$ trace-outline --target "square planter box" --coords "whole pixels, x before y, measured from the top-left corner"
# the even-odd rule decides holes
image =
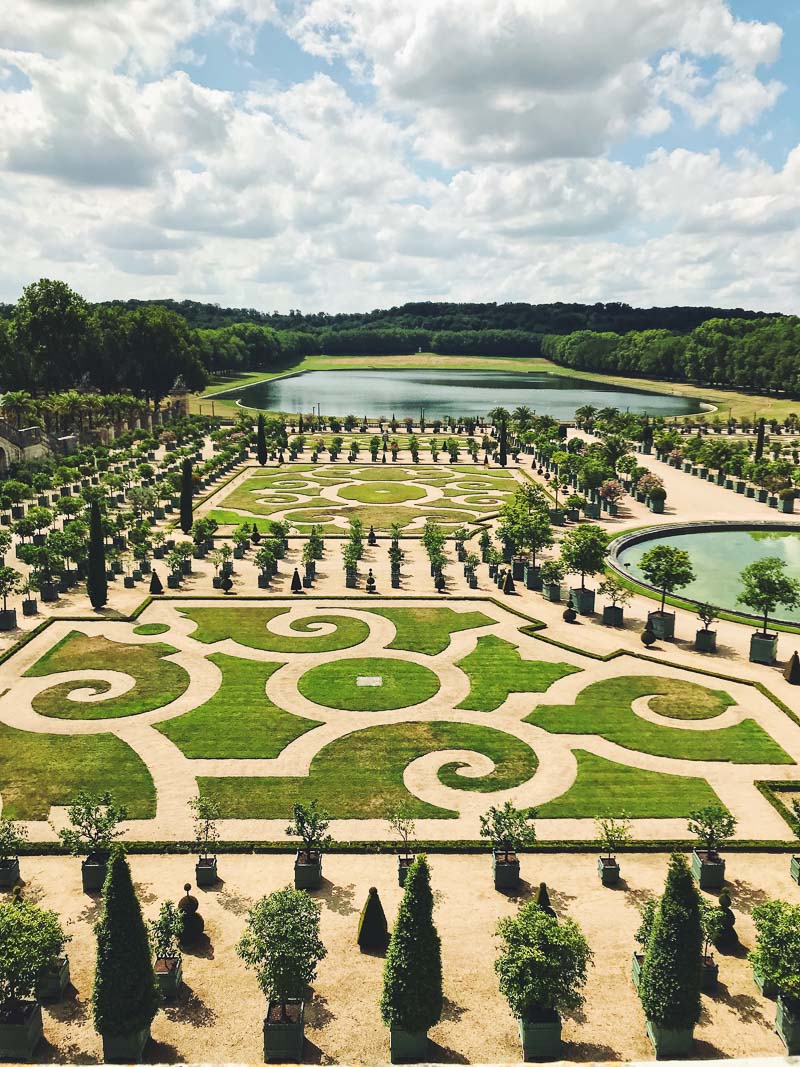
[[[751,635],[749,658],[750,662],[767,665],[773,665],[776,659],[777,651],[778,638],[777,634],[769,634],[761,632],[757,632]]]
[[[322,874],[322,857],[320,853],[313,850],[309,852],[298,850],[295,861],[294,872],[295,889],[317,889],[321,886]]]
[[[716,854],[703,851],[693,850],[691,862],[692,873],[701,889],[708,890],[719,890],[723,887],[725,879],[725,861]]]
[[[15,629],[17,626],[17,615],[15,609],[7,609],[6,611],[0,610],[0,631],[9,631]]]
[[[263,1026],[264,1044],[264,1062],[298,1062],[302,1061],[304,1038],[304,1001],[293,1001],[286,1004],[286,1019],[282,1018],[281,1006],[273,1002],[269,1003]]]
[[[19,1021],[0,1023],[0,1060],[30,1060],[43,1035],[42,1008],[36,1001],[22,1001]]]
[[[561,601],[562,592],[560,583],[549,583],[547,584],[543,584],[542,588],[543,596],[551,602],[557,603]]]
[[[173,589],[179,589],[181,582],[181,576],[173,574],[169,574],[167,577],[167,582],[168,588]]]
[[[776,999],[778,992],[777,988],[772,982],[765,980],[761,973],[754,969],[753,974],[754,981],[762,995],[769,999]]]
[[[719,973],[719,966],[715,961],[713,956],[704,956],[701,974],[701,991],[706,992],[713,991],[717,985]]]
[[[657,1059],[672,1059],[685,1058],[690,1054],[693,1043],[693,1028],[685,1030],[670,1030],[662,1028],[648,1019],[647,1024],[647,1033],[653,1045]]]
[[[158,987],[164,997],[170,999],[177,997],[182,981],[182,961],[180,957],[172,957],[170,958],[160,958],[155,960],[154,970]]]
[[[20,879],[20,872],[19,857],[0,861],[0,888],[8,889],[14,887]]]
[[[676,617],[674,613],[657,611],[648,613],[648,622],[656,635],[657,639],[670,641],[674,639],[675,622]]]
[[[520,879],[520,863],[514,851],[507,851],[493,850],[492,861],[495,890],[510,890],[518,888]]]
[[[716,631],[704,628],[696,631],[696,634],[694,646],[697,651],[710,653],[716,651]]]
[[[269,576],[264,574],[258,574],[257,580],[258,588],[264,589],[268,589],[270,580]]]
[[[68,956],[64,956],[58,960],[54,967],[40,975],[35,987],[35,995],[39,1001],[57,1001],[62,998],[66,989],[70,982],[70,968]]]
[[[650,511],[655,514],[663,514],[664,512],[665,501],[661,499],[652,499],[648,501],[648,506]]]
[[[634,952],[632,956],[632,968],[631,975],[634,986],[637,990],[639,989],[641,977],[641,972],[645,958],[643,953]]]
[[[590,589],[580,588],[570,589],[570,605],[581,615],[588,615],[594,613],[595,603],[595,591]]]
[[[607,605],[603,607],[602,618],[603,625],[617,627],[622,627],[624,623],[624,610],[621,606]]]
[[[108,859],[107,855],[100,853],[92,853],[86,859],[82,861],[81,868],[82,884],[84,892],[98,892],[102,889],[106,876]]]
[[[590,519],[596,519],[600,517],[600,507],[599,503],[591,502],[587,502],[583,508],[585,518]]]
[[[392,1063],[423,1061],[427,1059],[428,1051],[428,1040],[427,1031],[410,1032],[390,1027],[390,1059]]]
[[[150,1038],[150,1027],[123,1035],[103,1036],[103,1056],[106,1061],[116,1063],[136,1063],[141,1061],[144,1049]]]
[[[525,569],[524,580],[526,588],[530,590],[541,591],[542,585],[539,567],[526,564]]]
[[[794,883],[800,884],[800,856],[792,856],[790,862],[790,874]]]
[[[561,1034],[562,1026],[560,1017],[556,1011],[540,1012],[535,1018],[520,1019],[518,1025],[524,1060],[555,1060],[560,1058],[561,1050]]]
[[[794,501],[793,497],[788,499],[779,499],[779,510],[784,513],[793,513],[794,509]]]
[[[415,857],[410,855],[402,855],[398,857],[398,882],[399,886],[404,887],[409,869],[413,863]]]
[[[615,858],[611,857],[599,856],[597,863],[598,871],[600,875],[601,881],[604,886],[612,886],[619,883],[620,873],[620,868],[618,863]]]
[[[797,1005],[786,1000],[782,996],[778,996],[775,1026],[776,1031],[786,1047],[788,1055],[795,1055],[800,1054],[800,1012]]]
[[[198,859],[195,869],[195,876],[197,887],[205,887],[214,885],[218,881],[217,858],[215,855],[210,857],[202,857]]]

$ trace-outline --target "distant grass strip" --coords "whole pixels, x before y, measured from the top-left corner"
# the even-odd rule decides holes
[[[451,634],[492,624],[496,621],[480,612],[457,612],[448,607],[426,608],[410,608],[373,608],[373,613],[382,616],[392,623],[396,629],[395,639],[387,646],[392,649],[404,650],[427,655],[437,655],[449,647]]]
[[[518,648],[509,642],[492,635],[485,635],[478,638],[475,650],[455,665],[466,673],[470,681],[470,692],[458,707],[470,710],[490,712],[501,706],[511,693],[543,693],[558,679],[577,672],[581,669],[567,664],[523,659]]]
[[[281,653],[315,653],[339,650],[361,644],[369,636],[369,627],[363,620],[334,614],[310,615],[292,622],[289,628],[299,633],[296,638],[270,632],[267,628],[272,619],[287,614],[289,609],[282,607],[234,607],[197,608],[180,607],[181,614],[198,624],[191,636],[194,640],[209,644],[228,639],[246,647]],[[329,634],[315,634],[315,628],[326,623],[336,628]]]

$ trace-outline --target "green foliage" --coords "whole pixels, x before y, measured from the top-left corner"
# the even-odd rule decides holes
[[[102,914],[95,928],[97,940],[97,959],[92,1003],[95,1029],[103,1036],[125,1036],[149,1027],[158,1009],[160,998],[155,981],[147,932],[124,852],[116,847],[110,861],[102,896]]]
[[[785,574],[787,563],[778,557],[765,557],[750,564],[743,569],[740,575],[743,592],[737,596],[737,602],[764,616],[764,632],[767,628],[768,617],[779,605],[794,610],[800,603],[800,581]]]
[[[660,1027],[670,1030],[692,1029],[699,1020],[701,1011],[700,991],[703,937],[700,914],[700,897],[683,854],[675,853],[671,856],[664,893],[655,910],[640,980],[639,993],[646,1017]]]
[[[214,848],[219,840],[219,830],[218,825],[221,815],[218,804],[211,798],[201,796],[190,799],[189,806],[192,813],[197,849],[202,858],[214,854]]]
[[[534,844],[536,839],[536,833],[533,821],[537,813],[535,808],[517,809],[511,800],[507,800],[501,807],[491,807],[486,814],[480,817],[480,836],[491,841],[494,848],[504,851],[519,851]]]
[[[293,807],[293,816],[290,825],[285,829],[286,836],[300,838],[306,851],[320,851],[331,845],[333,839],[327,832],[330,822],[329,814],[319,807],[316,799],[307,804],[296,803]]]
[[[16,895],[0,903],[0,1007],[7,1006],[11,1001],[32,998],[39,975],[52,965],[62,952],[64,945],[69,939],[64,933],[57,915],[53,911],[42,909]]]
[[[236,947],[237,953],[248,968],[255,971],[260,988],[269,1001],[278,1002],[284,1009],[287,1001],[304,999],[307,987],[315,980],[317,964],[328,955],[319,935],[320,907],[306,892],[287,887],[264,897],[250,909],[245,930]]]
[[[640,568],[646,581],[662,593],[661,611],[664,610],[666,595],[684,587],[695,579],[695,575],[688,552],[670,545],[657,545],[643,554],[640,563]]]
[[[494,620],[479,611],[461,612],[448,607],[428,608],[372,608],[373,613],[389,620],[396,627],[396,635],[388,647],[392,649],[400,649],[428,655],[437,655],[449,647],[451,635],[465,630],[492,624]]]
[[[360,914],[357,936],[357,943],[362,951],[371,952],[380,952],[386,949],[389,939],[387,920],[379,897],[377,888],[371,887],[364,905]]]
[[[752,916],[756,931],[756,948],[748,955],[754,970],[767,983],[773,984],[780,994],[795,1004],[800,1003],[800,906],[776,899],[754,906]]]
[[[0,818],[0,860],[8,860],[16,858],[28,837],[28,832],[26,827],[3,814]]]
[[[407,854],[409,850],[409,841],[414,836],[416,825],[409,804],[401,802],[389,811],[387,818],[389,829],[399,837],[403,847],[403,852]]]
[[[601,851],[606,851],[610,856],[619,849],[629,844],[632,838],[632,825],[630,820],[624,816],[620,819],[608,818],[597,819],[598,843]]]
[[[593,955],[579,926],[569,917],[559,922],[533,901],[520,908],[518,915],[502,919],[497,926],[497,933],[503,943],[495,965],[501,992],[516,1017],[525,1019],[538,1011],[575,1012],[581,1008],[585,999],[582,992]]]
[[[737,819],[724,808],[718,805],[710,805],[690,813],[690,818],[687,829],[697,837],[702,848],[712,853],[717,852],[726,845],[735,833]]]
[[[629,603],[632,598],[632,593],[613,572],[609,572],[604,579],[598,586],[598,592],[609,600],[612,606],[624,607]]]
[[[151,949],[155,959],[167,959],[180,957],[179,941],[183,933],[183,915],[172,901],[165,901],[161,905],[157,919],[150,921],[148,925]]]
[[[561,543],[561,557],[568,572],[581,574],[581,587],[585,587],[585,578],[602,571],[608,546],[608,535],[601,527],[591,524],[576,526],[566,534]]]
[[[430,874],[426,855],[417,856],[407,874],[404,892],[387,952],[380,1008],[383,1021],[389,1027],[409,1032],[427,1031],[440,1020],[442,1008],[442,972],[440,940],[433,921],[433,897],[430,884]]]
[[[182,464],[180,498],[180,526],[184,534],[189,534],[193,524],[193,509],[194,479],[191,459],[186,457]]]
[[[470,681],[470,692],[458,706],[472,710],[490,712],[500,707],[511,693],[540,693],[545,691],[556,681],[581,669],[564,663],[523,659],[518,648],[507,641],[492,634],[478,637],[475,649],[455,665],[466,673]]]
[[[267,457],[266,435],[265,424],[265,420],[264,415],[260,413],[258,417],[257,426],[257,457],[258,463],[262,466],[266,465]]]
[[[64,846],[74,855],[96,852],[109,852],[113,842],[123,834],[119,824],[127,818],[127,809],[115,802],[111,793],[92,794],[82,789],[67,810],[67,814],[72,827],[58,830],[58,836]]]

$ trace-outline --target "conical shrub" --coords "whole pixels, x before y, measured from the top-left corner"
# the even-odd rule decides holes
[[[389,939],[387,920],[379,897],[377,888],[371,887],[366,901],[362,909],[358,926],[357,943],[362,951],[372,951],[379,952],[386,949]]]

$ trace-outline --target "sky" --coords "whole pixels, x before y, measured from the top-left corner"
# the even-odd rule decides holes
[[[0,17],[0,301],[14,302],[25,285],[41,277],[62,278],[90,300],[173,297],[272,311],[360,311],[420,300],[626,302],[637,306],[690,304],[800,313],[800,4],[795,0],[124,0],[3,0]]]

